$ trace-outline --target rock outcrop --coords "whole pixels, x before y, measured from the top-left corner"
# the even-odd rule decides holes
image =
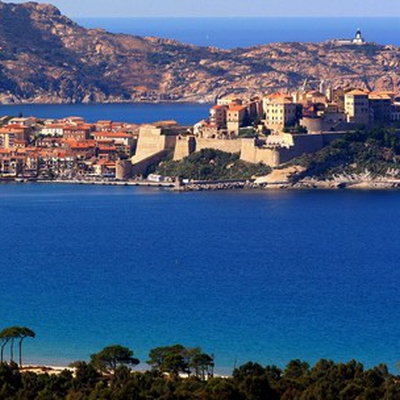
[[[306,79],[317,84],[322,78],[334,86],[346,87],[353,86],[384,90],[398,90],[400,86],[400,47],[369,44],[365,46],[338,46],[332,43],[284,43],[229,50],[193,46],[170,40],[109,33],[101,29],[85,29],[64,16],[53,6],[34,3],[14,4],[0,2],[0,103],[24,102],[28,103],[71,102],[178,101],[211,102],[218,96],[233,92],[251,95],[297,87]]]

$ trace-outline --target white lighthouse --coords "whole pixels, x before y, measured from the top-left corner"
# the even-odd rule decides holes
[[[357,29],[357,31],[355,37],[352,42],[353,44],[357,44],[360,45],[365,44],[365,41],[363,37],[360,29]]]

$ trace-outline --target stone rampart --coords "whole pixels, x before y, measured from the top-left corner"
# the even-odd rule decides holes
[[[174,161],[178,161],[183,159],[191,154],[195,151],[196,147],[196,138],[193,136],[178,136],[176,142],[176,144],[174,154]]]
[[[273,138],[267,141],[268,145],[256,139],[242,139],[241,160],[253,163],[264,163],[269,166],[274,167],[300,156],[318,151],[343,135],[343,132],[328,132],[320,134],[304,134],[292,135],[286,134],[282,137],[276,138],[277,146],[272,146]]]
[[[160,163],[166,156],[168,154],[168,150],[164,150],[157,153],[152,154],[152,155],[137,162],[132,164],[131,170],[131,174],[132,176],[137,175],[145,175],[147,172],[149,167],[156,164]]]
[[[279,153],[276,149],[268,148],[261,147],[260,143],[255,139],[242,139],[241,156],[240,155],[241,160],[251,163],[263,163],[272,167],[276,166],[280,164]]]
[[[136,164],[150,157],[155,154],[168,149],[174,149],[176,142],[176,136],[172,135],[164,135],[162,128],[151,125],[145,125],[140,128],[139,135],[136,152],[131,160],[132,164]]]
[[[229,153],[240,153],[242,145],[242,139],[214,139],[200,138],[196,138],[196,144],[195,151],[197,152],[204,149],[211,149],[223,151]]]

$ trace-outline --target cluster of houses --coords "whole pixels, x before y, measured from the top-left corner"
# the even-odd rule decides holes
[[[374,124],[390,124],[400,121],[400,99],[391,92],[371,92],[359,89],[345,91],[341,89],[334,90],[330,88],[323,90],[323,83],[320,90],[307,90],[290,93],[273,93],[262,98],[255,97],[247,101],[233,95],[217,100],[217,104],[211,107],[209,114],[209,118],[201,121],[194,126],[194,134],[199,137],[218,138],[231,138],[248,135],[248,128],[254,126],[259,133],[278,135],[283,132],[304,133],[316,133],[335,130],[340,131],[353,129],[357,126],[368,126]]]
[[[160,163],[171,153],[176,161],[204,148],[212,148],[232,153],[239,153],[243,160],[255,163],[262,162],[271,166],[276,166],[302,154],[315,151],[325,146],[342,134],[360,126],[387,125],[400,123],[400,99],[392,92],[370,92],[358,89],[345,90],[325,88],[323,82],[319,90],[305,89],[292,93],[273,93],[265,96],[246,99],[231,95],[218,99],[217,104],[211,107],[209,117],[190,127],[183,127],[172,121],[142,125],[104,121],[89,124],[82,117],[72,117],[55,120],[46,120],[33,117],[0,117],[0,178],[65,179],[127,179],[137,175],[145,175],[152,165]]]
[[[33,117],[22,118],[2,117],[0,121],[0,177],[5,178],[21,177],[26,178],[59,179],[75,179],[81,176],[90,177],[115,177],[119,161],[129,159],[134,152],[138,134],[138,126],[125,123],[115,123],[111,121],[99,121],[93,124],[88,124],[82,117],[71,117],[58,120],[44,120]]]

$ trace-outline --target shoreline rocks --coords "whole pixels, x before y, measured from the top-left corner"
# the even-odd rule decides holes
[[[253,180],[243,181],[222,182],[218,181],[196,182],[184,184],[177,186],[172,183],[159,183],[147,181],[109,181],[101,180],[97,181],[75,180],[39,180],[17,179],[0,179],[0,182],[7,183],[27,183],[50,184],[96,185],[115,186],[135,186],[165,189],[175,192],[219,191],[226,190],[396,190],[400,189],[400,179],[388,179],[380,178],[369,180],[319,180],[308,178],[295,183],[285,182],[259,183]]]

